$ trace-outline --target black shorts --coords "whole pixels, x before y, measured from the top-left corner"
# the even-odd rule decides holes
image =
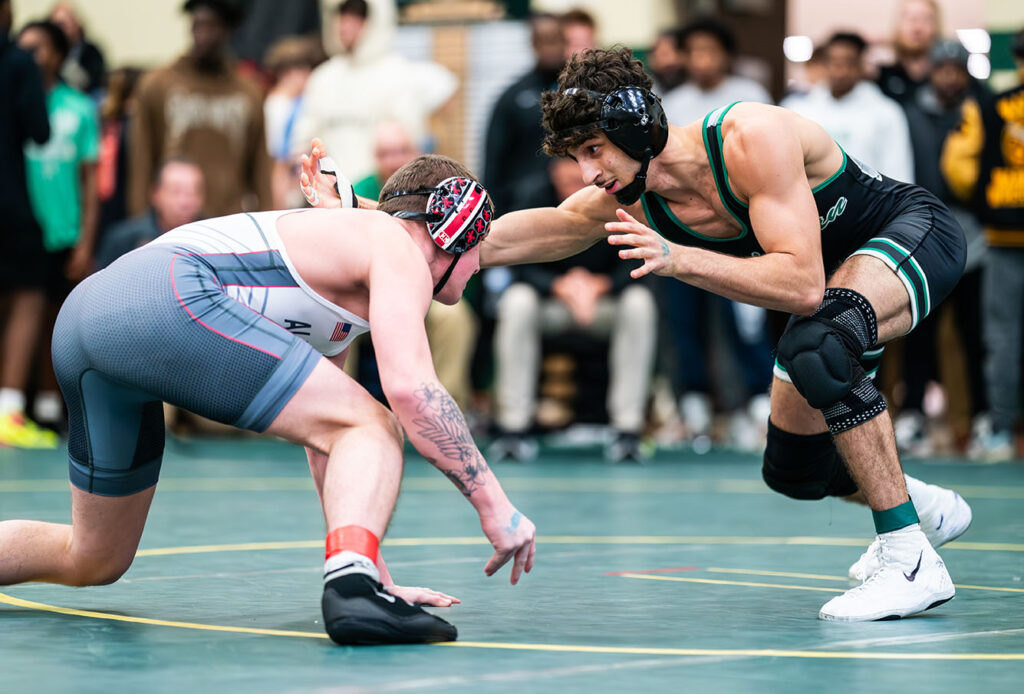
[[[909,296],[912,316],[911,330],[953,291],[963,273],[966,261],[966,242],[963,230],[948,209],[937,199],[928,194],[918,197],[850,256],[867,255],[879,259],[892,269],[903,284]],[[867,374],[873,378],[878,369],[884,347],[875,344],[861,356],[860,362]],[[792,382],[776,359],[773,373],[782,380]]]
[[[35,289],[42,289],[46,287],[47,271],[47,255],[43,245],[41,229],[29,210],[0,205],[0,219],[2,223],[0,234],[0,290]]]

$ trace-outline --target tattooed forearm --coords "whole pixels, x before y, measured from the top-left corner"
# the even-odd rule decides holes
[[[467,498],[486,483],[485,475],[489,469],[472,438],[467,424],[457,405],[448,393],[437,384],[423,383],[416,392],[418,417],[413,420],[418,434],[434,444],[440,453],[454,467],[442,466],[434,457],[427,457],[428,461],[444,473]]]

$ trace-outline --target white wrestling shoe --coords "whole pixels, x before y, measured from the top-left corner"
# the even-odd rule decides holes
[[[819,611],[819,619],[833,621],[871,621],[902,618],[933,608],[953,598],[955,589],[944,563],[929,543],[924,533],[914,526],[879,536],[875,543],[877,568],[862,584],[827,602]]]
[[[972,521],[972,510],[964,499],[954,491],[922,482],[905,475],[909,489],[913,488],[912,496],[920,521],[921,528],[933,548],[937,548],[961,536],[968,528]],[[877,537],[860,558],[849,569],[849,579],[861,582],[877,570]]]

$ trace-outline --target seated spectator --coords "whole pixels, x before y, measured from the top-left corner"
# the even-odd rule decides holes
[[[536,408],[536,392],[541,363],[541,336],[577,329],[599,337],[610,337],[608,411],[616,436],[606,452],[610,460],[636,462],[642,458],[640,440],[644,427],[655,350],[657,313],[652,292],[644,284],[630,281],[628,264],[621,261],[615,249],[601,242],[573,258],[551,263],[524,266],[520,272],[521,281],[512,284],[499,300],[495,345],[499,435],[489,451],[495,459],[527,460],[537,453],[537,444],[529,435]],[[562,158],[551,163],[551,178],[561,200],[583,186],[577,164]]]
[[[865,79],[863,59],[867,44],[861,36],[853,33],[835,33],[825,43],[826,82],[813,88],[805,95],[795,95],[784,99],[781,105],[819,123],[849,155],[890,177],[901,181],[914,182],[913,160],[908,125],[903,111],[897,103],[884,95],[876,84]]]
[[[463,299],[451,306],[433,302],[425,320],[427,335],[438,379],[457,403],[464,408],[470,402],[470,366],[477,333],[476,318],[467,301]],[[385,121],[376,128],[373,140],[375,171],[353,185],[358,196],[376,200],[384,183],[400,168],[422,153],[405,127],[397,121]],[[353,347],[348,360],[354,367],[360,358],[354,352],[363,341],[359,341]]]
[[[49,19],[60,27],[68,38],[70,45],[69,52],[61,67],[60,77],[71,86],[87,94],[95,99],[99,97],[105,84],[106,74],[105,61],[102,53],[97,46],[87,40],[81,21],[70,2],[58,2],[50,12]]]
[[[150,193],[150,209],[142,215],[123,221],[111,228],[103,238],[96,255],[97,268],[104,268],[122,255],[148,243],[167,231],[202,218],[205,190],[203,174],[197,165],[184,158],[173,158],[164,162],[159,169]]]
[[[292,149],[294,130],[301,114],[304,88],[312,70],[324,60],[323,50],[318,40],[310,37],[290,36],[277,41],[268,51],[264,61],[267,69],[273,74],[274,83],[264,103],[264,116],[268,151],[273,159],[272,184],[273,206],[277,209],[301,208],[303,199],[295,184],[298,174],[298,158],[301,153]]]
[[[669,338],[667,343],[675,357],[671,378],[679,399],[679,411],[686,429],[686,438],[698,452],[710,448],[713,420],[712,393],[720,394],[719,403],[730,411],[730,439],[739,448],[752,449],[761,445],[767,424],[766,393],[771,376],[771,358],[764,309],[734,302],[673,279],[660,277],[654,280],[662,300],[659,305]],[[737,54],[737,39],[727,26],[715,19],[707,18],[693,21],[676,32],[682,63],[686,66],[687,80],[664,95],[663,104],[670,122],[681,125],[702,119],[712,110],[738,100],[771,103],[771,97],[759,82],[732,73],[732,64]],[[718,350],[741,378],[735,397],[726,396],[728,370],[712,368],[721,361],[708,358]],[[720,318],[725,334],[717,335],[708,329],[714,317]]]

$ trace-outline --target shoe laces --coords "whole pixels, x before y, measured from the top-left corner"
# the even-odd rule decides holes
[[[875,581],[885,572],[891,570],[891,564],[890,559],[893,551],[889,541],[885,538],[877,535],[875,540],[869,548],[869,551],[874,550],[874,558],[878,565],[878,569],[868,576],[861,585],[854,588],[849,592],[863,592],[868,585]]]

